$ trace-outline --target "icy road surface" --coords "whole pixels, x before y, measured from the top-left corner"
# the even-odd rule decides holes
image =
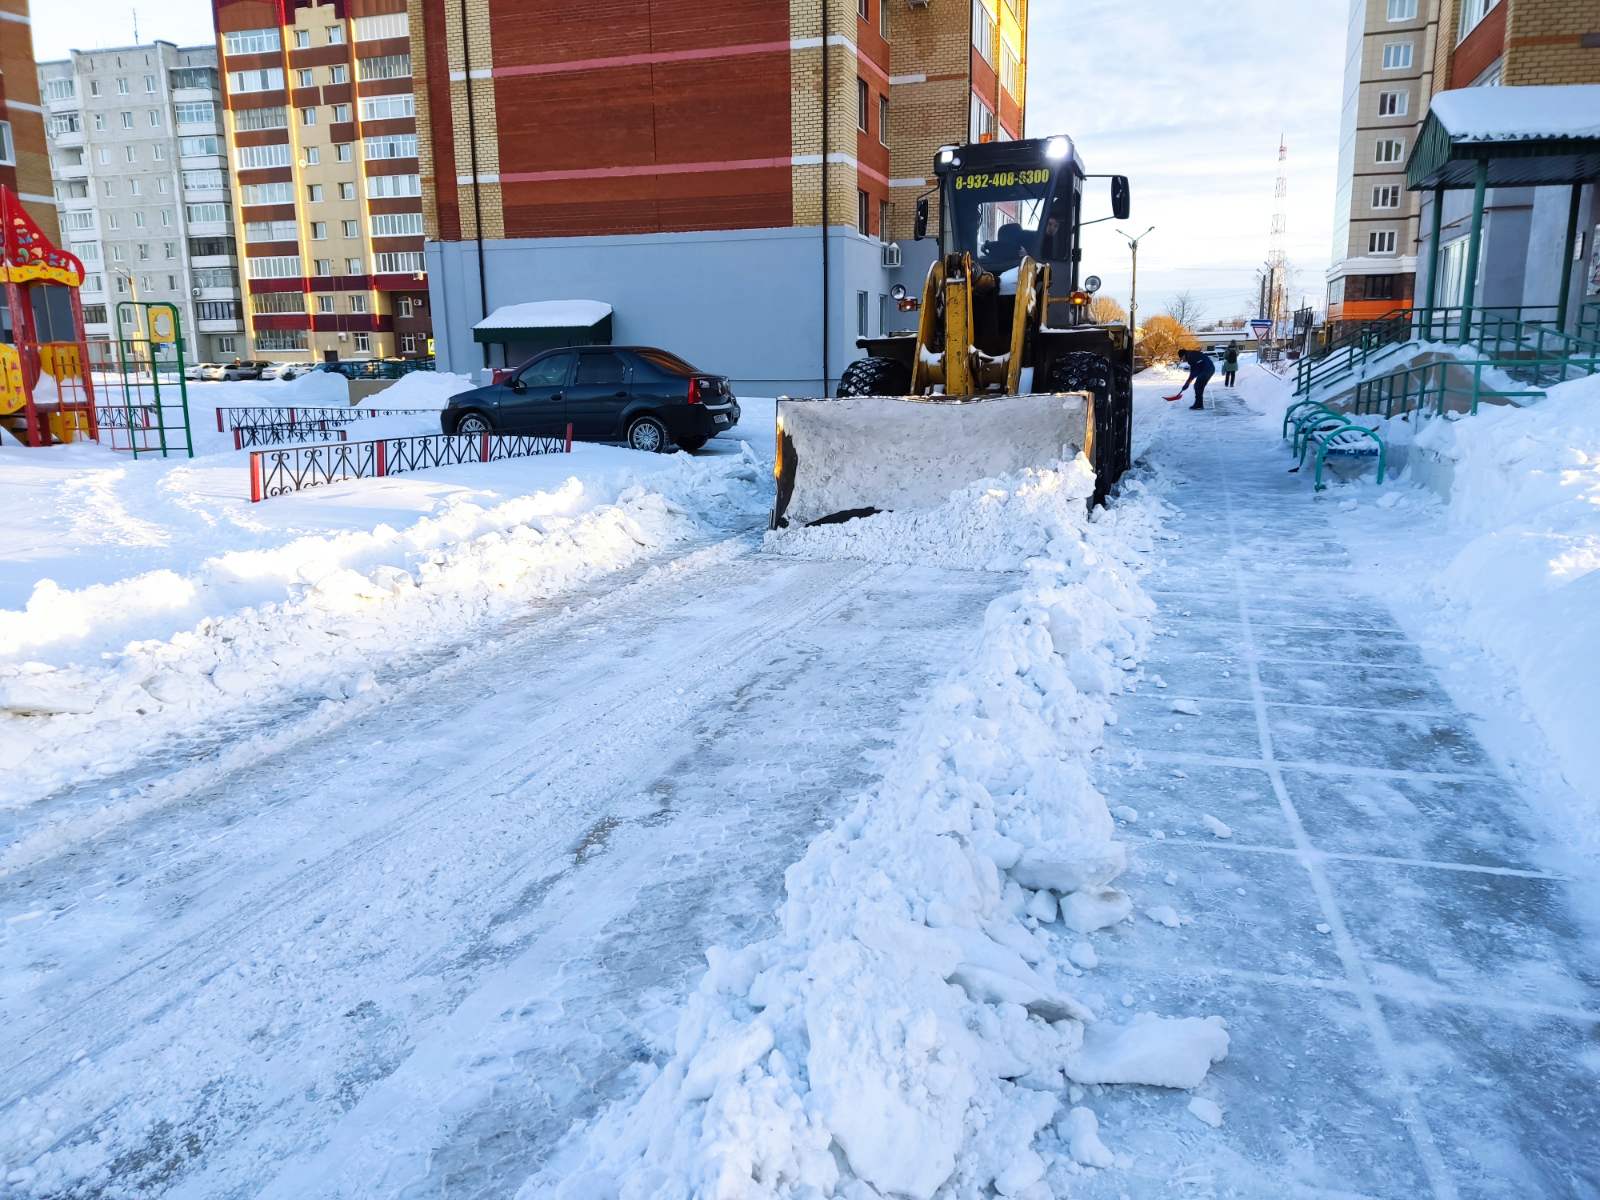
[[[0,880],[0,1155],[0,1194],[35,1196],[507,1196],[571,1124],[626,1087],[656,1018],[665,1023],[713,944],[741,944],[766,934],[786,865],[867,786],[904,713],[971,643],[988,600],[1016,584],[1011,575],[772,559],[742,536],[567,601],[570,611],[529,619],[400,690],[380,709],[281,752],[77,849]]]

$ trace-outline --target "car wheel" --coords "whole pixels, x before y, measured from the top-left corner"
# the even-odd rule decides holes
[[[455,424],[455,434],[462,436],[476,436],[493,433],[492,427],[487,417],[477,412],[469,412],[462,415]]]
[[[708,439],[701,437],[689,437],[676,439],[677,446],[681,449],[692,453],[701,450],[706,444]]]
[[[627,443],[631,449],[647,452],[664,452],[669,444],[668,434],[663,424],[656,417],[644,416],[635,420],[629,427],[627,435]]]

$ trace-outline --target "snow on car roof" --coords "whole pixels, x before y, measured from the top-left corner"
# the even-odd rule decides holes
[[[474,329],[512,329],[589,327],[612,315],[613,309],[609,303],[594,300],[572,299],[527,302],[501,306],[475,324]]]
[[[1455,141],[1492,141],[1600,137],[1600,84],[1461,88],[1439,93],[1432,97],[1431,111]]]

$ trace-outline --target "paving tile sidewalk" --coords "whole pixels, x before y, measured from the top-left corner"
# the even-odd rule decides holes
[[[1122,831],[1135,850],[1128,883],[1139,909],[1134,920],[1097,939],[1103,966],[1088,976],[1116,1008],[1227,1016],[1235,1047],[1201,1091],[1221,1105],[1225,1124],[1214,1132],[1187,1112],[1188,1094],[1121,1087],[1090,1096],[1109,1146],[1134,1158],[1130,1169],[1085,1175],[1074,1196],[1600,1198],[1600,935],[1524,820],[1527,803],[1499,772],[1416,648],[1382,605],[1363,596],[1305,478],[1286,473],[1285,455],[1226,388],[1211,411],[1171,425],[1152,450],[1176,479],[1176,542],[1148,583],[1160,605],[1159,636],[1139,691],[1123,698],[1097,777],[1111,804],[1138,810]],[[1170,930],[1144,910],[1168,903],[1189,923]]]

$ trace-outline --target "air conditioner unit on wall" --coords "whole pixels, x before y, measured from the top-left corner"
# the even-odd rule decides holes
[[[198,287],[193,287],[190,294],[194,297],[198,297],[202,295],[203,288]]]
[[[890,242],[882,247],[882,266],[886,268],[899,268],[902,262],[901,249],[897,243]]]

